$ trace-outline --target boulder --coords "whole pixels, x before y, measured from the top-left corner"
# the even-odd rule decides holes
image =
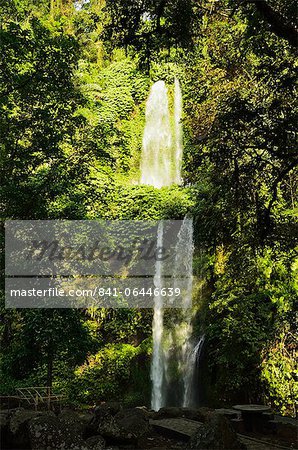
[[[218,408],[220,409],[215,409],[215,413],[217,414],[224,415],[226,418],[231,419],[236,419],[240,417],[241,415],[242,414],[238,411],[234,409],[222,408]]]
[[[120,412],[122,408],[121,404],[117,402],[104,402],[95,407],[94,413],[96,417],[99,417],[108,413],[113,416]]]
[[[0,432],[1,444],[1,448],[6,448],[9,444],[10,436],[10,432],[9,428],[11,412],[10,410],[4,410],[0,411]]]
[[[79,412],[77,413],[80,420],[83,425],[84,429],[86,429],[86,428],[93,419],[94,416],[95,415],[89,412]]]
[[[9,430],[9,434],[8,438],[9,444],[12,448],[30,448],[29,425],[32,419],[38,418],[42,416],[45,417],[50,417],[54,416],[54,413],[49,411],[44,412],[40,411],[30,410],[26,410],[22,408],[17,408],[10,418]]]
[[[33,450],[89,450],[88,444],[83,441],[82,437],[78,433],[78,429],[70,424],[68,424],[64,421],[60,421],[57,417],[45,416],[32,418],[29,425],[30,447]]]
[[[154,414],[154,419],[158,419],[173,418],[182,417],[183,413],[183,408],[175,407],[164,407],[162,408]]]
[[[267,425],[267,428],[270,427],[271,432],[272,432],[281,438],[289,443],[290,445],[297,442],[297,421],[296,419],[278,416],[275,416],[274,420],[270,420]]]
[[[222,415],[213,414],[208,419],[206,423],[202,426],[199,429],[191,438],[186,449],[199,450],[244,450],[246,447],[239,441],[236,433],[227,419]]]
[[[149,432],[151,428],[149,424],[149,417],[146,410],[139,408],[133,408],[131,409],[123,410],[116,415],[115,418],[118,424],[122,429],[126,430],[126,432],[134,434],[138,438],[142,437]]]
[[[60,422],[67,427],[69,427],[80,436],[82,436],[88,423],[84,422],[84,421],[81,415],[75,411],[68,409],[64,409],[58,416],[59,423]],[[89,419],[90,421],[90,416]]]
[[[1,433],[6,429],[8,428],[10,420],[10,417],[12,414],[10,410],[1,410],[0,413],[0,427]]]
[[[103,437],[99,435],[90,437],[85,441],[90,450],[101,450],[105,449],[105,441]]]
[[[182,412],[182,416],[188,419],[197,421],[205,423],[208,419],[214,412],[215,411],[210,408],[206,407],[194,408],[188,408],[185,407],[181,408]]]
[[[109,443],[114,444],[120,443],[124,444],[128,444],[130,443],[135,444],[137,440],[137,435],[132,431],[127,430],[120,425],[116,418],[109,414],[104,415],[106,416],[102,416],[97,424],[97,433],[104,437]]]

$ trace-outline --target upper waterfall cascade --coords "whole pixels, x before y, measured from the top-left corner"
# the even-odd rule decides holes
[[[164,81],[160,80],[152,85],[146,105],[146,117],[145,128],[143,137],[141,163],[140,167],[141,171],[140,184],[151,185],[157,188],[181,183],[181,173],[183,146],[182,121],[182,94],[179,80],[175,78],[174,91],[174,108],[173,121],[171,117],[168,98],[168,90]]]

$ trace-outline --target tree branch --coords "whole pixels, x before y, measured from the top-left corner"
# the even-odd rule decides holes
[[[292,46],[297,47],[298,45],[298,31],[296,27],[281,14],[277,11],[272,8],[265,0],[244,0],[244,3],[253,3],[258,11],[263,17],[266,22],[270,25],[272,31],[278,36],[282,38],[287,40]]]

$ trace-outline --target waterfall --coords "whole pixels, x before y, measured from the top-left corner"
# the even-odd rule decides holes
[[[172,148],[172,132],[170,122],[170,115],[168,101],[168,92],[164,81],[158,81],[152,86],[146,106],[146,120],[143,141],[141,161],[141,184],[153,185],[158,188],[172,184],[171,166],[172,162],[171,152]]]
[[[178,234],[175,249],[175,261],[173,271],[173,287],[182,288],[182,302],[180,316],[174,330],[166,333],[164,322],[164,314],[163,299],[161,295],[154,297],[154,312],[152,329],[153,333],[153,351],[151,367],[151,377],[152,385],[151,406],[155,411],[167,405],[170,391],[174,390],[170,365],[174,361],[180,376],[181,384],[181,390],[178,402],[180,406],[190,405],[192,400],[196,369],[196,362],[200,352],[199,343],[194,349],[191,340],[193,331],[191,306],[192,298],[192,264],[194,247],[193,242],[193,224],[191,219],[185,218]],[[174,88],[174,106],[172,126],[171,122],[167,88],[164,81],[158,81],[152,85],[146,105],[146,120],[142,146],[140,183],[153,186],[157,188],[181,183],[181,173],[183,149],[182,112],[183,107],[181,87],[178,79],[175,79]],[[155,268],[154,285],[160,292],[163,285],[163,261],[156,261]],[[157,233],[157,247],[162,247],[164,228],[160,221]]]
[[[193,253],[194,249],[193,238],[193,224],[192,220],[186,217],[183,222],[179,232],[176,247],[176,254],[174,272],[174,287],[177,283],[181,283],[181,276],[184,276],[183,294],[182,309],[182,316],[176,327],[176,332],[179,336],[181,351],[177,353],[178,361],[178,365],[182,378],[183,385],[182,402],[182,406],[188,406],[189,398],[192,394],[193,381],[195,371],[194,367],[195,363],[190,356],[193,352],[193,346],[191,341],[193,329],[192,324],[192,314],[191,307],[192,299]]]
[[[173,274],[174,282],[174,287],[180,287],[179,285],[182,276],[185,281],[186,285],[183,285],[184,289],[182,308],[187,311],[185,313],[189,313],[189,308],[191,307],[192,297],[192,275],[193,253],[194,249],[193,240],[193,223],[192,219],[185,217],[182,224],[177,237],[177,243],[175,249],[175,261]]]
[[[164,322],[163,318],[164,312],[163,303],[163,299],[160,295],[154,298],[153,336],[153,353],[151,369],[152,391],[151,406],[153,410],[158,410],[167,404],[167,395],[170,389],[172,382],[169,367],[169,363],[174,357],[182,382],[182,391],[179,401],[180,406],[187,406],[192,404],[193,388],[195,382],[196,364],[196,360],[193,355],[198,355],[199,349],[194,349],[191,341],[193,329],[192,324],[192,312],[191,308],[192,296],[192,275],[193,269],[192,265],[194,248],[193,241],[193,224],[192,219],[185,218],[177,236],[177,242],[175,246],[175,258],[172,281],[174,288],[180,288],[182,292],[182,301],[179,319],[175,324],[175,328],[174,333],[168,333],[168,346],[166,349],[164,331]],[[162,282],[162,261],[156,261],[154,283],[155,287],[160,289],[163,287]],[[163,226],[161,221],[158,226],[157,247],[161,247],[163,243]],[[170,348],[174,345],[174,351]]]
[[[181,184],[181,169],[182,165],[183,145],[183,137],[182,118],[183,106],[182,99],[182,95],[181,88],[179,80],[175,77],[174,92],[174,115],[175,137],[175,165],[174,182],[177,184]]]
[[[190,347],[186,357],[185,364],[186,369],[184,376],[184,388],[183,407],[193,407],[197,406],[196,404],[196,400],[193,393],[196,382],[196,374],[199,367],[200,358],[204,342],[205,336],[204,338],[204,334],[193,349],[191,345],[188,346]]]
[[[151,368],[152,391],[151,402],[152,407],[154,410],[158,410],[163,406],[164,400],[163,382],[165,366],[165,360],[162,346],[163,330],[163,299],[161,295],[157,295],[154,299],[153,335],[153,354]],[[154,284],[160,293],[162,286],[162,261],[157,260],[155,266]],[[163,226],[162,221],[158,224],[157,248],[163,246]]]
[[[183,148],[182,117],[182,94],[179,80],[175,78],[174,89],[174,123],[172,129],[168,98],[168,91],[165,82],[161,80],[152,85],[146,105],[146,115],[145,128],[143,137],[141,163],[140,167],[141,173],[140,183],[153,186],[159,188],[173,184],[181,184],[181,172]]]

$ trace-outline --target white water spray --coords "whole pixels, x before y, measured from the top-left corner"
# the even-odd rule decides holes
[[[159,188],[173,184],[181,184],[181,172],[183,148],[182,117],[182,96],[181,87],[178,79],[175,79],[174,90],[174,106],[173,129],[171,123],[168,96],[168,91],[164,81],[158,81],[152,85],[146,105],[146,121],[143,139],[141,163],[141,174],[140,183],[153,186]]]
[[[163,329],[163,298],[160,293],[162,288],[162,261],[157,260],[155,266],[155,270],[154,283],[155,287],[159,293],[154,299],[153,335],[153,353],[151,369],[152,390],[151,403],[152,409],[158,410],[164,405],[163,386],[163,382],[165,366],[164,352],[162,347]],[[157,248],[161,248],[163,244],[163,224],[161,221],[158,227]]]
[[[188,346],[190,347],[186,357],[185,366],[187,369],[185,372],[183,382],[184,380],[184,388],[183,407],[195,407],[196,405],[194,399],[193,392],[193,388],[196,382],[195,378],[198,367],[203,346],[205,338],[204,334],[199,340],[197,344],[193,349],[191,345]]]
[[[175,77],[174,94],[174,114],[175,136],[175,164],[174,183],[181,184],[181,170],[182,166],[183,144],[183,135],[182,118],[183,108],[182,93],[180,84],[179,80]]]
[[[172,160],[171,156],[172,142],[172,132],[170,124],[170,115],[168,101],[168,92],[164,81],[157,81],[151,88],[150,94],[146,106],[146,121],[143,139],[142,155],[141,160],[141,184],[152,185],[158,188],[172,184],[171,166]]]
[[[178,239],[176,247],[176,256],[174,274],[174,285],[182,284],[183,290],[182,316],[176,330],[176,334],[178,334],[181,348],[179,356],[178,366],[181,374],[183,385],[183,393],[182,406],[189,406],[191,399],[194,382],[194,377],[195,371],[194,367],[195,363],[191,358],[193,351],[193,346],[191,340],[193,330],[192,323],[192,312],[191,308],[192,300],[193,262],[193,254],[194,250],[193,237],[193,223],[191,219],[185,217],[178,235]],[[183,277],[183,282],[181,283],[181,277]]]
[[[184,281],[183,286],[184,287],[182,308],[188,312],[192,302],[192,286],[193,264],[193,254],[194,250],[193,237],[193,223],[192,219],[185,217],[182,224],[177,237],[177,243],[175,249],[175,261],[173,274],[174,276],[174,287],[180,287],[181,278],[182,276]]]

